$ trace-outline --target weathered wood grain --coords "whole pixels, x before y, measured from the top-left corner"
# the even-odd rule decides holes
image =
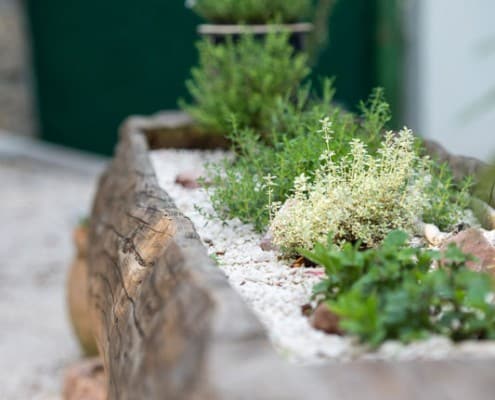
[[[89,296],[96,326],[97,343],[105,365],[109,400],[216,400],[292,400],[309,398],[334,400],[357,399],[403,400],[416,399],[495,399],[495,360],[481,361],[473,360],[399,363],[381,362],[353,362],[315,367],[296,367],[290,365],[275,353],[261,324],[230,285],[222,272],[214,266],[200,242],[191,222],[179,212],[168,195],[159,187],[149,159],[146,135],[138,122],[130,121],[124,127],[115,158],[101,179],[92,214],[89,253]]]

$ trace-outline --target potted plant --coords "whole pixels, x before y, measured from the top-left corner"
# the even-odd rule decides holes
[[[315,22],[319,25],[326,25],[334,0],[320,0],[315,11],[312,0],[274,0],[270,1],[260,0],[190,0],[185,3],[189,7],[208,23],[199,25],[198,32],[203,36],[209,37],[216,43],[224,42],[226,36],[237,38],[248,32],[262,38],[270,31],[283,29],[291,32],[290,42],[299,51],[305,47],[306,36],[313,31],[314,24],[309,22],[315,15]],[[326,30],[317,27],[315,31],[319,34],[326,34]]]
[[[215,136],[228,136],[231,131],[233,119],[238,127],[250,127],[264,136],[271,130],[273,111],[283,99],[293,97],[304,80],[308,77],[310,70],[307,65],[307,57],[305,53],[296,53],[289,43],[289,32],[270,32],[263,41],[256,40],[253,34],[242,35],[235,43],[229,36],[223,44],[216,44],[205,38],[198,43],[199,57],[199,66],[192,68],[191,77],[186,83],[192,102],[180,101],[181,107],[191,116],[201,129]]]

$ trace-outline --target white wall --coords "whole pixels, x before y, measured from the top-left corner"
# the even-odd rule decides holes
[[[423,135],[439,141],[453,153],[473,156],[486,160],[495,158],[495,97],[491,105],[484,101],[484,107],[475,107],[476,111],[467,116],[468,110],[490,91],[495,94],[495,0],[409,0],[406,27],[408,33],[408,53],[406,57],[406,72],[407,78],[406,89],[406,118],[408,125]]]

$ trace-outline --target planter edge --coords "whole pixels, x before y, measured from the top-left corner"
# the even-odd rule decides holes
[[[276,355],[261,324],[228,282],[226,277],[210,260],[190,220],[180,213],[166,192],[160,188],[150,160],[144,119],[130,118],[123,126],[115,157],[101,178],[92,213],[90,237],[89,295],[97,326],[97,342],[105,364],[110,399],[224,399],[297,400],[310,396],[329,399],[361,398],[374,399],[411,399],[421,397],[438,398],[448,393],[459,399],[462,392],[476,399],[490,399],[495,390],[491,372],[495,367],[495,360],[472,361],[468,360],[429,362],[352,362],[339,365],[331,364],[319,367],[294,367]]]

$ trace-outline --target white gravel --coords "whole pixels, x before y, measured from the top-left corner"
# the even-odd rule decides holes
[[[495,342],[466,342],[460,345],[455,345],[447,339],[438,337],[406,346],[396,342],[387,342],[378,351],[371,353],[350,338],[325,334],[312,328],[301,312],[301,306],[308,303],[313,285],[319,280],[317,274],[323,271],[316,269],[290,269],[287,262],[278,260],[276,252],[263,252],[259,246],[262,236],[253,231],[252,227],[235,220],[224,223],[204,217],[204,212],[199,212],[198,208],[207,212],[213,211],[204,189],[186,189],[174,183],[177,174],[189,171],[198,171],[206,161],[217,160],[225,155],[221,152],[214,152],[175,150],[159,150],[151,152],[151,159],[158,177],[159,183],[171,196],[180,210],[192,220],[210,255],[214,255],[219,262],[219,266],[226,274],[233,287],[238,290],[246,302],[254,311],[266,327],[274,347],[289,360],[301,364],[311,364],[332,361],[343,361],[359,358],[412,359],[439,359],[451,357],[495,357]]]

